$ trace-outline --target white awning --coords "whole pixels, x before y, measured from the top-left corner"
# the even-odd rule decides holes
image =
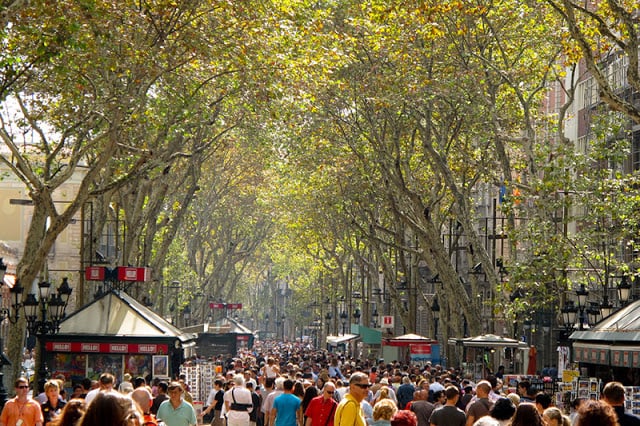
[[[345,334],[343,335],[334,336],[332,335],[327,336],[327,343],[332,346],[337,346],[337,345],[346,343],[353,340],[359,339],[361,337],[357,334]]]
[[[526,343],[513,339],[492,334],[479,335],[479,336],[464,338],[450,338],[448,342],[453,345],[461,345],[465,347],[511,347],[523,349],[527,349],[529,347]]]

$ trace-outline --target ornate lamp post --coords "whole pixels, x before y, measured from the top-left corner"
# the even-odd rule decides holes
[[[186,305],[183,310],[182,312],[184,321],[184,326],[186,327],[190,325],[191,313],[191,309],[189,305]]]
[[[359,308],[356,308],[353,313],[354,322],[355,324],[359,324],[360,322],[361,312]]]
[[[37,372],[40,386],[46,381],[47,371],[45,360],[44,336],[58,334],[60,323],[64,318],[67,304],[72,291],[66,276],[55,294],[51,293],[52,285],[46,281],[38,283],[38,297],[33,293],[28,294],[26,300],[22,304],[27,322],[27,328],[30,334],[36,336],[39,342],[40,354],[40,361]],[[14,306],[17,313],[20,304],[17,303]]]
[[[342,310],[340,314],[340,318],[342,327],[342,334],[345,335],[346,333],[346,325],[348,317],[348,312],[347,314],[346,310]]]
[[[331,322],[333,318],[332,314],[329,310],[325,315],[326,328],[326,332],[327,336],[330,335],[330,328]]]
[[[373,328],[377,329],[379,325],[378,321],[379,319],[379,314],[377,308],[374,308],[374,310],[372,314],[372,322]]]
[[[593,301],[589,302],[589,306],[586,311],[589,319],[589,323],[592,324],[596,324],[602,318],[601,314],[603,307],[598,304],[597,302],[591,302]]]
[[[440,313],[440,308],[437,297],[434,297],[431,309],[434,321],[434,339],[438,340],[437,339],[438,331],[438,325]]]
[[[589,293],[584,284],[581,284],[579,288],[576,292],[578,302],[579,318],[578,316],[579,325],[579,329],[582,330],[584,329],[584,324],[585,320],[584,315],[587,304],[587,300]]]
[[[575,325],[578,312],[578,308],[572,300],[567,300],[561,311],[562,316],[564,325],[567,330],[571,330]]]
[[[623,275],[617,287],[618,296],[621,306],[623,306],[627,304],[631,298],[632,294],[632,285],[629,283],[626,275]]]

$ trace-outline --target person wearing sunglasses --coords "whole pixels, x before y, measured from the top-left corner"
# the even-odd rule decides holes
[[[357,372],[352,374],[349,380],[349,391],[340,402],[336,410],[334,421],[334,426],[365,426],[366,423],[364,414],[360,403],[367,397],[371,385],[367,375],[361,372]]]
[[[312,399],[309,404],[305,412],[306,419],[305,422],[305,426],[334,426],[334,414],[338,404],[333,397],[336,390],[335,384],[332,382],[326,382],[322,389],[322,394]]]
[[[44,418],[39,403],[29,396],[29,383],[26,378],[20,377],[15,382],[15,387],[16,397],[7,401],[0,415],[0,426],[43,426]]]

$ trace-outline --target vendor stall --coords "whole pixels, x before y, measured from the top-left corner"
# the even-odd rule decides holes
[[[384,338],[382,342],[384,359],[392,360],[393,359],[402,359],[407,362],[416,363],[423,363],[430,362],[433,364],[441,364],[440,349],[438,342],[429,338],[411,333],[395,337]]]
[[[575,331],[569,336],[572,343],[572,361],[580,364],[583,376],[597,377],[605,382],[616,380],[628,386],[640,386],[640,301],[635,301],[604,319],[589,329]]]
[[[348,355],[352,354],[355,350],[351,347],[359,338],[360,340],[360,335],[356,334],[343,334],[341,335],[328,335],[326,339],[328,351],[334,353],[339,353],[344,355]]]
[[[85,377],[97,379],[101,373],[108,372],[120,380],[125,372],[133,376],[168,378],[173,377],[186,356],[190,356],[196,339],[195,335],[181,331],[148,308],[122,291],[113,290],[80,309],[61,322],[59,334],[51,336],[42,336],[46,352],[45,360],[52,376],[63,374],[67,379],[67,384],[78,381]]]
[[[526,366],[523,360],[528,360],[528,352],[530,348],[526,343],[513,339],[491,334],[486,334],[477,336],[465,338],[450,338],[448,344],[462,346],[464,354],[463,355],[465,370],[472,373],[474,380],[480,380],[486,377],[490,373],[495,373],[500,365],[507,367],[507,372],[514,374],[523,374],[526,370]]]
[[[222,355],[226,357],[233,357],[242,349],[252,349],[255,337],[253,331],[234,319],[229,317],[224,317],[214,323],[207,323],[183,328],[184,332],[195,333],[198,335],[195,348],[197,354],[206,358],[215,357]]]

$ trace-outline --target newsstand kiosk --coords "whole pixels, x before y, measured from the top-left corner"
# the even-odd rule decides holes
[[[62,373],[66,378],[67,385],[78,382],[85,377],[96,379],[104,372],[112,373],[119,382],[126,372],[135,377],[170,379],[176,376],[185,357],[191,356],[190,352],[195,347],[196,335],[191,333],[185,333],[121,290],[114,289],[75,312],[61,322],[59,334],[49,336],[42,336],[46,353],[44,358],[52,378]]]

